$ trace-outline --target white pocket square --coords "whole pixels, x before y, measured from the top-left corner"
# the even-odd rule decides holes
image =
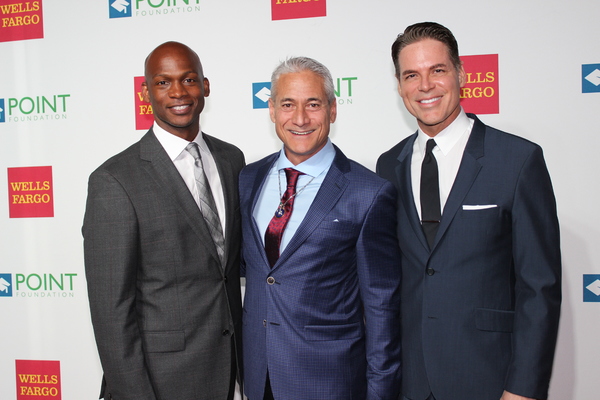
[[[489,205],[464,205],[462,206],[463,210],[481,210],[499,207],[495,204],[491,204]]]

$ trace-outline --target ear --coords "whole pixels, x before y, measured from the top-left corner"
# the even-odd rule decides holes
[[[459,81],[461,89],[466,83],[466,74],[462,62],[458,72],[459,76]]]
[[[398,79],[398,85],[397,89],[400,96],[402,97],[402,87],[401,82],[398,78],[397,81]]]
[[[144,102],[150,103],[150,100],[148,86],[146,81],[145,81],[141,84],[142,94],[142,98]]]
[[[204,77],[206,78],[203,78],[203,85],[204,93],[204,97],[208,97],[210,93],[210,84],[208,78]]]
[[[270,117],[272,122],[275,123],[275,107],[274,103],[273,98],[269,98],[268,103]]]
[[[330,116],[329,114],[330,123],[334,123],[336,119],[337,115],[337,99],[334,98],[334,99],[330,105],[330,111],[329,109]]]

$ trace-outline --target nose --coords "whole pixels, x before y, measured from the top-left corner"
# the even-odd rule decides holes
[[[179,98],[184,96],[188,93],[185,87],[181,82],[177,81],[173,81],[170,85],[169,90],[169,96],[172,98]]]
[[[309,123],[310,119],[304,107],[297,107],[294,112],[294,113],[292,117],[292,122],[297,126],[303,126]]]
[[[426,92],[432,89],[435,85],[428,75],[424,75],[421,79],[420,81],[419,90],[425,92]]]

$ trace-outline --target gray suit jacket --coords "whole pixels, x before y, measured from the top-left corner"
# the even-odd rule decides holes
[[[240,245],[240,224],[237,183],[239,172],[244,164],[243,154],[234,146],[204,134],[204,138],[215,159],[222,183],[226,205],[226,225],[225,229],[227,265],[222,267],[208,229],[200,211],[178,171],[151,130],[140,141],[107,161],[91,174],[83,230],[86,273],[92,321],[106,385],[100,395],[117,400],[192,400],[227,399],[233,358],[241,355],[241,297],[239,281]]]

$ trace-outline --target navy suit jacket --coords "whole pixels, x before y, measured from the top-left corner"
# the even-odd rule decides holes
[[[246,394],[250,400],[262,400],[267,369],[275,399],[298,400],[321,399],[335,400],[366,399],[396,399],[400,389],[400,330],[399,321],[400,257],[395,233],[396,225],[395,211],[396,191],[391,184],[352,160],[348,160],[336,146],[336,156],[308,212],[292,239],[272,269],[267,261],[262,238],[253,217],[253,211],[268,172],[278,157],[279,152],[246,167],[240,175],[240,206],[242,215],[243,255],[246,284],[243,315],[243,333],[246,380]]]
[[[431,252],[422,230],[412,194],[410,165],[416,133],[409,137],[381,156],[376,171],[398,187],[398,233],[402,256],[402,355],[403,395],[412,400],[423,400],[432,392],[438,400],[498,400],[504,390],[531,398],[546,399],[557,336],[561,297],[561,265],[556,207],[551,183],[540,147],[526,140],[486,126],[473,115],[469,115],[475,122],[456,178],[444,208],[438,232]]]

